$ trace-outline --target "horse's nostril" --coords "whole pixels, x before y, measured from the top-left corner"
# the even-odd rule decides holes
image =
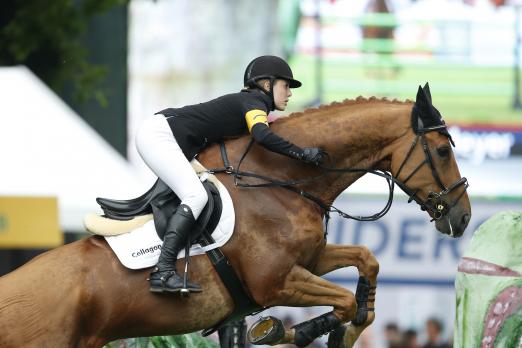
[[[465,213],[465,215],[464,213],[461,219],[461,222],[462,226],[467,226],[468,223],[470,219],[470,215],[469,213]]]

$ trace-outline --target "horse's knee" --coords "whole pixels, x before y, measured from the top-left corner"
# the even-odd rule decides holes
[[[360,257],[361,264],[365,265],[366,271],[366,276],[371,278],[375,278],[377,275],[379,271],[379,264],[376,258],[372,252],[366,247],[365,246],[361,246]]]

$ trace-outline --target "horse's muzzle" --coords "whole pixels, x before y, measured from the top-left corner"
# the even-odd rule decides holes
[[[436,226],[437,230],[454,238],[461,237],[467,227],[471,217],[471,213],[463,211],[462,209],[458,209],[455,207],[446,215],[436,221]]]

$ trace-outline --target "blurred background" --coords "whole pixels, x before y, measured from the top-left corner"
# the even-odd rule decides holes
[[[141,119],[161,109],[200,102],[241,89],[244,68],[256,55],[273,54],[286,58],[303,87],[294,91],[288,111],[300,111],[308,107],[361,95],[414,100],[418,86],[429,81],[434,102],[451,128],[461,174],[469,179],[473,217],[463,238],[454,240],[441,236],[417,206],[407,204],[404,195],[398,192],[392,210],[380,221],[361,223],[333,217],[329,227],[328,242],[367,245],[375,254],[381,266],[376,306],[376,320],[359,341],[359,347],[389,347],[389,340],[401,341],[397,347],[421,347],[440,331],[439,341],[451,341],[455,309],[454,281],[458,262],[476,227],[499,210],[522,210],[522,106],[520,84],[521,4],[517,1],[487,0],[155,0],[54,0],[50,2],[3,0],[0,21],[0,275],[10,272],[43,251],[85,237],[82,221],[84,213],[99,211],[95,197],[131,198],[145,192],[155,179],[134,150],[134,134]],[[369,215],[381,210],[387,200],[386,184],[378,179],[364,177],[338,199],[336,205],[352,214]],[[329,310],[325,308],[290,309],[281,307],[268,311],[292,325]],[[357,272],[351,269],[334,272],[326,278],[355,291]],[[284,115],[271,114],[272,120]]]

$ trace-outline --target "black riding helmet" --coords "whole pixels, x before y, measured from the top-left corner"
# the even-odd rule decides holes
[[[244,86],[254,87],[258,87],[256,81],[263,79],[268,79],[272,81],[277,78],[288,81],[290,88],[298,88],[303,84],[299,81],[294,79],[292,71],[286,61],[276,56],[265,55],[256,58],[249,63],[245,70],[244,77]]]
[[[264,91],[271,99],[272,103],[271,110],[275,110],[275,104],[273,92],[274,81],[277,79],[282,79],[288,82],[290,88],[298,88],[303,84],[299,81],[294,79],[291,69],[286,61],[276,56],[266,55],[255,58],[249,63],[245,70],[244,77],[244,85],[253,88],[258,88]],[[270,90],[266,91],[257,84],[258,80],[267,79],[270,81]]]

